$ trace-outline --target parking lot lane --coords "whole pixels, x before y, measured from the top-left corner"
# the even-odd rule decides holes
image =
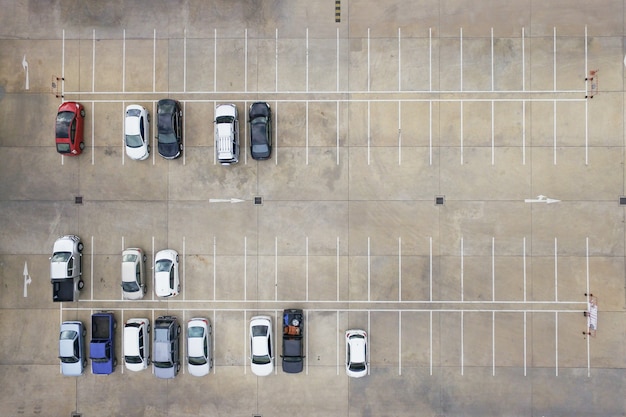
[[[482,413],[487,416],[498,416],[507,414],[518,415],[530,414],[534,401],[530,400],[536,394],[532,379],[521,374],[518,369],[504,369],[493,378],[490,367],[469,368],[465,375],[461,375],[454,369],[443,369],[440,380],[443,400],[440,406],[445,412],[456,415],[467,413]],[[512,398],[507,404],[494,399],[503,397]],[[485,403],[491,404],[489,410],[485,412],[483,407]],[[449,401],[451,397],[458,398],[460,401]]]
[[[0,393],[0,401],[3,405],[3,413],[28,417],[40,416],[42,413],[58,415],[70,415],[76,408],[76,379],[72,377],[62,377],[58,363],[47,365],[24,363],[19,365],[1,365],[0,382],[3,387]],[[54,381],[54,390],[42,388],[41,380]],[[54,358],[58,355],[58,345],[50,343],[51,348],[56,350],[47,356]],[[58,333],[58,324],[54,328]]]
[[[7,368],[14,365],[22,366],[37,365],[43,365],[56,366],[58,372],[58,343],[52,343],[58,340],[59,326],[59,316],[57,311],[48,309],[36,308],[29,308],[20,305],[21,308],[13,310],[12,321],[6,320],[0,321],[0,329],[12,337],[6,337],[0,342],[0,346],[8,355],[4,355],[1,361],[2,366]],[[40,343],[35,342],[39,340],[51,341],[44,346]],[[51,304],[51,290],[47,301]],[[19,326],[16,326],[15,320],[19,320]],[[46,286],[51,287],[48,280]],[[40,300],[39,305],[44,305]]]

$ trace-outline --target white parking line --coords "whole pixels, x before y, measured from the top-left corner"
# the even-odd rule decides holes
[[[122,120],[124,121],[121,126],[122,132],[121,139],[122,137],[122,165],[125,165],[125,153],[126,155],[125,148],[125,103],[126,102],[122,101]]]
[[[491,34],[490,32],[491,38],[491,91],[495,91],[495,83],[494,62],[494,36],[493,27],[491,27]]]
[[[244,348],[244,353],[243,357],[244,369],[244,375],[247,374],[247,370],[248,358],[247,354],[248,336],[247,310],[243,310],[243,320]]]
[[[492,376],[495,376],[496,356],[495,355],[495,311],[492,311]]]
[[[523,165],[525,165],[526,159],[526,102],[524,99],[522,102],[522,161]]]
[[[93,289],[94,291],[94,281],[93,277],[94,265],[94,238],[92,234],[91,239],[91,244],[90,269],[90,296],[91,300],[94,300]]]
[[[310,164],[309,163],[309,102],[307,101],[305,105],[305,145],[306,165]]]
[[[276,28],[275,31],[275,92],[278,92],[278,28]]]
[[[185,345],[186,339],[185,341],[186,329],[186,310],[182,310],[182,320],[180,324],[182,329],[181,334],[183,336],[178,338],[183,340],[182,341],[182,346],[181,351],[183,358],[181,365],[182,370],[184,375],[185,374],[186,362],[185,364],[186,360],[187,362]]]
[[[401,237],[398,237],[398,301],[402,301],[402,244]]]
[[[460,326],[461,336],[460,334],[461,346],[461,352],[460,356],[461,364],[461,375],[464,375],[464,311],[461,311]]]
[[[523,237],[523,301],[526,302],[527,298],[527,272],[526,251],[526,237]]]
[[[185,236],[183,236],[182,245],[182,264],[183,268],[182,279],[182,297],[184,301],[185,299],[186,282],[185,280],[186,266],[185,268],[186,255],[185,257],[186,249],[186,241]]]
[[[398,375],[402,375],[402,312],[398,310]]]
[[[556,31],[556,27],[553,27],[553,90],[556,91],[557,81],[556,56],[557,52]]]
[[[276,235],[275,237],[275,278],[274,293],[275,297],[274,298],[276,302],[278,300],[277,296],[278,288],[278,239]]]
[[[336,301],[339,301],[340,295],[340,287],[339,283],[340,273],[339,243],[339,237],[337,237],[336,240],[336,283],[337,287],[336,292]]]
[[[554,100],[553,103],[553,164],[556,165],[557,163],[557,111],[556,100]]]
[[[429,369],[429,373],[432,377],[433,369],[433,324],[433,313],[432,309],[429,313],[429,364],[430,362]]]
[[[463,91],[463,27],[459,28],[459,67],[461,83],[460,90]]]
[[[401,81],[402,77],[401,76],[401,71],[402,67],[401,62],[401,29],[402,28],[398,27],[398,91],[402,91]]]
[[[522,48],[521,46],[522,52],[521,50],[522,58],[522,69],[521,67],[522,75],[522,89],[524,92],[525,88],[525,37],[525,29],[526,28],[522,27],[521,32],[521,42]]]
[[[591,301],[590,300],[590,285],[589,280],[590,282],[589,269],[589,237],[586,237],[586,286],[587,302]],[[590,377],[590,337],[585,337],[586,341],[587,353],[587,376]]]
[[[183,133],[182,137],[183,151],[183,165],[186,165],[186,136],[186,121],[187,117],[186,108],[186,103],[187,102],[183,101],[183,115],[184,113],[183,120]]]
[[[430,237],[429,240],[429,301],[432,302],[433,300],[433,246],[432,237]]]
[[[371,134],[371,116],[370,105],[370,101],[368,101],[367,104],[367,159],[368,167],[370,164],[370,160]]]
[[[369,340],[371,346],[371,342],[370,321],[371,323],[370,316],[370,312],[368,309],[367,314],[368,317],[367,322],[367,333]],[[370,361],[371,355],[370,353],[371,349],[367,349],[367,353],[366,351],[367,357],[368,371],[368,375],[370,375],[371,371]]]
[[[402,110],[401,105],[401,101],[398,101],[398,163],[399,167],[401,165],[402,155],[402,135],[401,112]]]
[[[247,236],[244,236],[244,300],[248,301],[247,300]]]
[[[94,118],[95,112],[95,102],[92,102],[92,109],[91,126],[91,164],[94,165],[95,163],[95,139],[94,124],[95,116]]]
[[[464,163],[464,120],[463,113],[464,115],[463,106],[464,101],[460,101],[460,151],[461,165],[465,164]]]
[[[122,329],[121,334],[121,346],[122,350],[121,354],[122,360],[120,365],[122,375],[124,372],[124,367],[125,360],[124,353],[123,348],[124,350],[124,331],[123,329],[125,324],[124,319],[124,311],[122,308],[121,313],[121,325]]]
[[[155,261],[155,238],[156,237],[152,236],[152,246],[151,250],[152,256],[151,266],[152,274],[152,283],[151,300],[154,301],[154,297],[155,291],[154,292],[155,284],[155,271],[154,267]]]
[[[214,29],[214,60],[213,58],[214,64],[214,73],[213,71],[214,76],[213,78],[214,92],[217,92],[217,29]]]
[[[304,311],[305,315],[305,333],[308,337],[305,337],[305,356],[307,359],[305,363],[306,363],[306,375],[308,375],[309,363],[309,339],[308,335],[309,327],[309,312],[310,311],[306,310]]]
[[[306,92],[310,91],[309,90],[309,29],[307,26],[306,31],[306,51],[305,49],[306,57],[306,72],[305,76],[306,80]],[[307,117],[308,115],[308,107],[307,109]],[[307,129],[307,136],[308,134],[308,127]]]
[[[495,301],[495,237],[492,237],[492,261],[491,265],[492,273],[492,301]]]
[[[429,102],[429,165],[433,166],[432,165],[433,148],[432,144],[433,140],[433,136],[432,115],[432,102],[433,101]]]
[[[212,353],[213,363],[213,373],[215,376],[216,372],[217,365],[215,357],[215,348],[217,339],[216,338],[216,312],[217,311],[213,310],[212,331],[213,340],[212,341],[212,346],[213,355]],[[245,345],[244,348],[245,350]]]
[[[523,352],[524,372],[524,376],[527,376],[527,314],[525,310],[523,313],[523,338],[524,342],[523,347]]]
[[[588,165],[588,99],[585,102],[585,164]],[[588,35],[587,30],[587,26],[585,25],[584,45],[585,45],[584,49],[585,55],[585,77],[588,73],[588,41],[587,37]]]
[[[336,90],[338,93],[339,89],[339,27],[337,27],[336,30]]]
[[[558,376],[559,365],[558,364],[558,312],[555,312],[555,376]]]
[[[156,29],[153,29],[153,65],[152,90],[154,93],[156,90]]]
[[[460,244],[460,260],[461,264],[460,273],[460,297],[462,303],[464,300],[464,241],[462,236],[461,235]]]
[[[370,50],[370,29],[368,26],[367,35],[367,91],[369,92],[371,88],[371,71]]]
[[[491,104],[491,164],[494,165],[495,163],[495,130],[494,123],[495,125],[494,118],[495,120],[494,107],[494,102],[492,99]]]
[[[213,243],[213,301],[216,301],[216,282],[217,278],[216,273],[216,236],[214,236]]]
[[[186,26],[183,31],[183,92],[186,92],[186,83],[187,73],[186,69],[187,63],[187,31]]]
[[[152,162],[153,166],[155,165],[156,161],[156,154],[158,151],[158,145],[156,137],[155,133],[150,140],[152,141],[152,145],[153,145],[151,150],[152,156]],[[155,124],[153,126],[153,132],[156,133],[157,128],[158,124],[158,116],[156,112],[156,106],[157,104],[154,100],[152,103],[152,113]]]
[[[305,294],[305,299],[308,303],[309,299],[309,239],[307,235],[305,245],[306,259],[305,274],[306,286]]]
[[[274,121],[275,119],[274,126],[274,155],[275,165],[278,165],[278,137],[279,139],[278,130],[279,125],[278,122],[278,102],[277,100],[275,104],[274,115]]]
[[[555,236],[554,241],[554,280],[555,300],[553,301],[558,301],[558,254],[557,243],[557,239]]]
[[[95,29],[93,29],[92,34],[93,34],[92,39],[92,92],[96,91],[95,90],[95,69],[96,53],[95,49],[96,37],[96,33]]]
[[[339,345],[340,341],[339,334],[340,336],[339,325],[339,310],[336,310],[336,365],[337,375],[339,375],[339,371],[340,361],[339,354],[340,350]]]
[[[275,316],[274,324],[275,322],[274,331],[274,341],[273,346],[274,350],[273,352],[275,358],[276,356],[276,351],[278,343],[278,330],[279,326],[282,330],[282,325],[277,325],[282,322],[280,321],[279,320],[279,314],[278,310],[274,310],[274,318]],[[277,359],[274,363],[274,373],[276,376],[278,368],[277,363]]]
[[[433,80],[432,73],[432,28],[429,28],[429,91],[432,91],[432,78]]]
[[[338,166],[339,164],[339,101],[336,101],[336,162]]]
[[[370,286],[371,280],[371,253],[370,238],[368,235],[367,246],[367,291],[368,293],[367,298],[368,302],[371,301],[371,284]]]
[[[61,78],[61,83],[62,87],[64,86],[65,70],[65,31],[63,28],[62,33],[62,55],[61,59],[62,63]],[[63,97],[63,87],[61,90]]]
[[[123,42],[122,71],[122,91],[125,92],[125,79],[126,59],[126,31],[127,30],[123,29]]]

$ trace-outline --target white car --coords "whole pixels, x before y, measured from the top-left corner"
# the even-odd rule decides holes
[[[139,160],[144,160],[148,158],[150,151],[149,138],[150,128],[149,130],[150,116],[148,112],[143,106],[137,105],[129,105],[126,109],[125,113],[124,132],[126,153],[130,159]]]
[[[63,375],[68,376],[77,376],[82,375],[87,364],[87,360],[85,340],[86,330],[82,322],[78,321],[66,321],[61,324],[59,340],[59,358],[61,362],[61,370]]]
[[[347,330],[345,334],[346,338],[346,372],[348,376],[358,378],[367,375],[368,370],[367,359],[367,335],[365,331],[361,330]]]
[[[160,297],[170,297],[178,295],[180,291],[179,270],[179,254],[174,250],[170,249],[166,249],[158,252],[155,257],[155,294]]]
[[[124,341],[123,345],[124,351],[124,358],[127,369],[131,371],[140,371],[146,369],[150,364],[150,331],[151,329],[149,319],[145,318],[132,318],[128,319],[124,327]]]
[[[193,318],[189,320],[187,327],[187,363],[189,373],[194,376],[203,376],[208,374],[212,367],[213,363],[211,351],[211,343],[212,327],[208,320],[204,318]]]
[[[127,300],[133,300],[142,299],[147,290],[145,274],[145,268],[146,254],[139,248],[128,248],[122,252],[122,264],[121,269],[123,298]]]
[[[251,318],[250,325],[250,334],[251,354],[250,358],[251,362],[251,369],[254,374],[258,376],[266,376],[271,374],[274,368],[274,363],[272,336],[272,324],[270,316],[256,316]]]

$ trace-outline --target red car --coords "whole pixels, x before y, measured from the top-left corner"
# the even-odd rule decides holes
[[[61,103],[58,111],[55,128],[56,136],[56,146],[57,150],[60,154],[77,155],[81,153],[85,146],[83,138],[85,110],[83,105],[77,102],[68,102]]]

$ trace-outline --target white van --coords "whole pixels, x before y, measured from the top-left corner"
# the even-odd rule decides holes
[[[126,323],[124,329],[124,353],[123,351],[126,368],[131,371],[140,371],[147,368],[150,363],[150,321],[146,318],[131,318]]]
[[[216,107],[215,114],[215,145],[217,161],[223,165],[237,164],[240,151],[238,123],[238,114],[237,107],[233,104],[221,104]]]

